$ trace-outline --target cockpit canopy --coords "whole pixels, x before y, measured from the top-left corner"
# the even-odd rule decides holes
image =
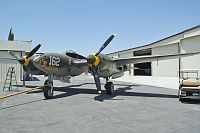
[[[75,51],[71,50],[67,50],[64,54],[66,55],[68,53],[76,53],[77,54]]]

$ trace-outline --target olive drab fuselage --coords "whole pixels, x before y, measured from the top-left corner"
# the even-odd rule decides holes
[[[63,54],[53,53],[46,53],[34,59],[34,65],[39,69],[50,75],[54,75],[63,76],[75,76],[79,75],[85,71],[83,68],[73,65],[74,63],[74,59]]]
[[[72,58],[64,54],[52,53],[46,53],[34,59],[34,65],[39,69],[43,71],[47,74],[49,75],[66,76],[77,76],[87,71],[91,72],[90,70],[90,66],[89,66],[86,61],[84,65],[77,65],[76,62],[80,62],[81,60],[79,59]],[[117,67],[114,62],[113,64],[112,58],[108,57],[108,56],[103,54],[99,54],[100,62],[97,68],[100,77],[104,77],[104,78],[112,76],[112,74],[120,72],[117,69]],[[82,60],[84,62],[86,60]]]

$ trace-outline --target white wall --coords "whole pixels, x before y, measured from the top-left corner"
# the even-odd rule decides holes
[[[25,54],[24,50],[25,51],[30,51],[31,49],[31,41],[14,41],[0,40],[0,57],[4,57],[13,58],[13,57],[9,55],[11,54],[8,54],[8,50],[13,51],[20,55],[21,56]],[[7,72],[9,67],[14,67],[15,69],[17,81],[20,81],[22,76],[22,70],[21,66],[16,60],[2,59],[0,58],[0,82],[5,82]]]
[[[121,55],[118,57],[131,57],[133,53],[131,52],[150,48],[152,48],[152,55],[158,55],[175,54],[179,53],[178,46],[179,43],[181,47],[181,53],[196,52],[200,52],[200,28],[199,26],[184,31],[172,36],[163,39],[155,42],[148,45],[138,47],[121,51],[112,54],[117,54]],[[178,76],[179,66],[179,59],[172,59],[168,60],[158,61],[152,62],[152,76],[165,76],[176,77]],[[180,69],[200,69],[200,55],[194,55],[196,56],[181,58],[180,61]]]
[[[119,53],[119,58],[126,58],[133,57],[133,52],[131,51],[132,52],[123,53]]]
[[[22,51],[30,51],[31,49],[31,41],[12,41],[0,40],[0,50],[7,50]]]
[[[17,81],[18,83],[20,80],[20,75],[21,77],[20,73],[21,75],[20,71],[21,73],[20,64],[19,63],[13,60],[8,60],[0,59],[0,72],[1,74],[0,78],[0,82],[5,82],[7,72],[9,67],[14,67],[16,74],[15,72]]]
[[[5,82],[7,72],[9,67],[14,67],[16,73],[16,77],[18,82],[21,80],[22,72],[22,68],[20,64],[19,64],[17,60],[13,60],[5,59],[0,58],[0,75],[1,73],[0,78],[0,82]],[[8,51],[0,51],[0,57],[3,57],[14,58],[8,54]],[[16,53],[20,55],[20,56],[24,54],[24,52],[14,52]]]
[[[177,77],[178,75],[179,63],[179,59],[170,59],[168,60],[164,60],[156,61],[152,62],[152,76],[160,76],[164,77],[162,76],[173,77]],[[178,44],[176,43],[177,44],[172,44],[159,47],[155,48],[152,49],[152,55],[162,55],[173,54],[177,54],[178,52]]]
[[[184,53],[195,52],[199,52],[200,50],[200,36],[193,36],[195,37],[185,38],[187,39],[182,39],[180,43],[181,45],[181,52]],[[200,69],[200,55],[196,55],[189,57],[185,57],[181,59],[181,69]]]

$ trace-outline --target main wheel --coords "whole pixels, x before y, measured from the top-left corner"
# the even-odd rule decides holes
[[[50,84],[44,88],[43,87],[43,92],[45,99],[49,99],[53,97],[54,92],[53,87],[53,81],[49,82],[51,81],[46,80],[44,84],[45,85]]]
[[[114,87],[113,82],[108,82],[105,84],[106,94],[108,95],[112,95],[114,91]]]

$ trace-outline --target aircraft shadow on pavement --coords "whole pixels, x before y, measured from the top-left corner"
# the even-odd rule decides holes
[[[54,90],[57,91],[64,92],[66,93],[59,94],[54,96],[53,99],[62,98],[62,97],[66,97],[79,94],[93,94],[98,95],[94,97],[94,100],[103,102],[105,100],[123,100],[121,99],[117,99],[114,97],[119,96],[132,96],[145,97],[149,97],[166,98],[177,98],[177,96],[176,95],[166,94],[153,93],[139,92],[131,92],[128,90],[132,90],[134,86],[140,86],[138,85],[133,85],[135,84],[130,85],[120,84],[114,84],[120,86],[120,88],[116,88],[116,89],[112,95],[107,95],[105,91],[106,90],[102,90],[102,92],[99,96],[95,88],[94,89],[82,88],[78,88],[80,87],[87,84],[95,84],[93,83],[83,83],[85,84],[73,85],[62,87],[55,87]],[[113,99],[114,98],[116,99]]]
[[[84,84],[73,85],[62,87],[54,87],[55,92],[56,91],[65,92],[61,94],[59,94],[54,96],[53,99],[62,98],[62,97],[66,97],[79,94],[97,94],[96,90],[95,89],[79,88],[80,87],[84,85],[91,84],[95,84],[93,83],[82,83]]]
[[[81,86],[88,85],[96,85],[93,83],[84,83],[82,84],[72,85],[61,87],[54,87],[55,92],[56,91],[63,92],[63,93],[55,95],[54,95],[53,99],[56,99],[71,96],[79,94],[94,94],[96,95],[94,98],[95,101],[99,101],[103,102],[105,100],[123,100],[121,99],[117,99],[114,97],[119,96],[131,96],[144,97],[148,97],[165,98],[177,98],[177,95],[165,94],[156,93],[144,92],[130,92],[129,90],[135,89],[134,88],[134,86],[139,86],[141,85],[133,84],[125,84],[119,83],[113,85],[117,85],[119,87],[115,87],[115,90],[113,94],[111,95],[107,95],[105,91],[106,90],[102,90],[102,92],[99,96],[99,94],[97,94],[96,88],[92,89],[84,88]],[[42,89],[38,89],[40,90],[31,91],[33,92],[29,92],[26,94],[38,93],[42,93]],[[33,87],[37,87],[35,86],[27,86],[33,88]],[[103,85],[105,84],[100,84]]]
[[[115,84],[116,85],[121,86],[120,88],[116,88],[116,89],[113,94],[114,95],[107,95],[105,91],[106,90],[102,90],[102,92],[99,96],[97,93],[96,89],[78,88],[84,85],[91,84],[96,85],[93,83],[85,83],[83,84],[73,85],[62,87],[54,87],[55,92],[56,91],[63,92],[65,93],[55,95],[53,98],[54,99],[56,99],[71,96],[79,94],[95,94],[94,100],[97,101],[103,102],[105,100],[124,100],[122,99],[117,99],[114,97],[119,96],[131,96],[144,97],[148,97],[165,98],[177,98],[177,96],[176,95],[166,94],[153,93],[141,92],[131,92],[128,90],[132,90],[134,86],[140,86],[138,85],[133,85]],[[37,100],[20,104],[14,105],[7,107],[0,108],[0,110],[7,109],[15,107],[20,106],[37,102],[44,100],[42,99],[38,100]],[[27,94],[36,93],[41,93],[42,91],[42,89],[40,89],[32,92],[28,92]],[[32,88],[33,88],[37,86],[28,86]]]
[[[147,92],[131,92],[127,91],[133,89],[134,88],[130,88],[133,86],[129,86],[125,87],[118,88],[114,91],[113,95],[108,95],[102,94],[97,96],[96,95],[94,99],[98,101],[104,102],[102,101],[107,100],[108,100],[112,99],[117,96],[130,96],[145,97],[149,97],[164,98],[177,98],[177,96],[176,95],[166,94],[153,93]]]

